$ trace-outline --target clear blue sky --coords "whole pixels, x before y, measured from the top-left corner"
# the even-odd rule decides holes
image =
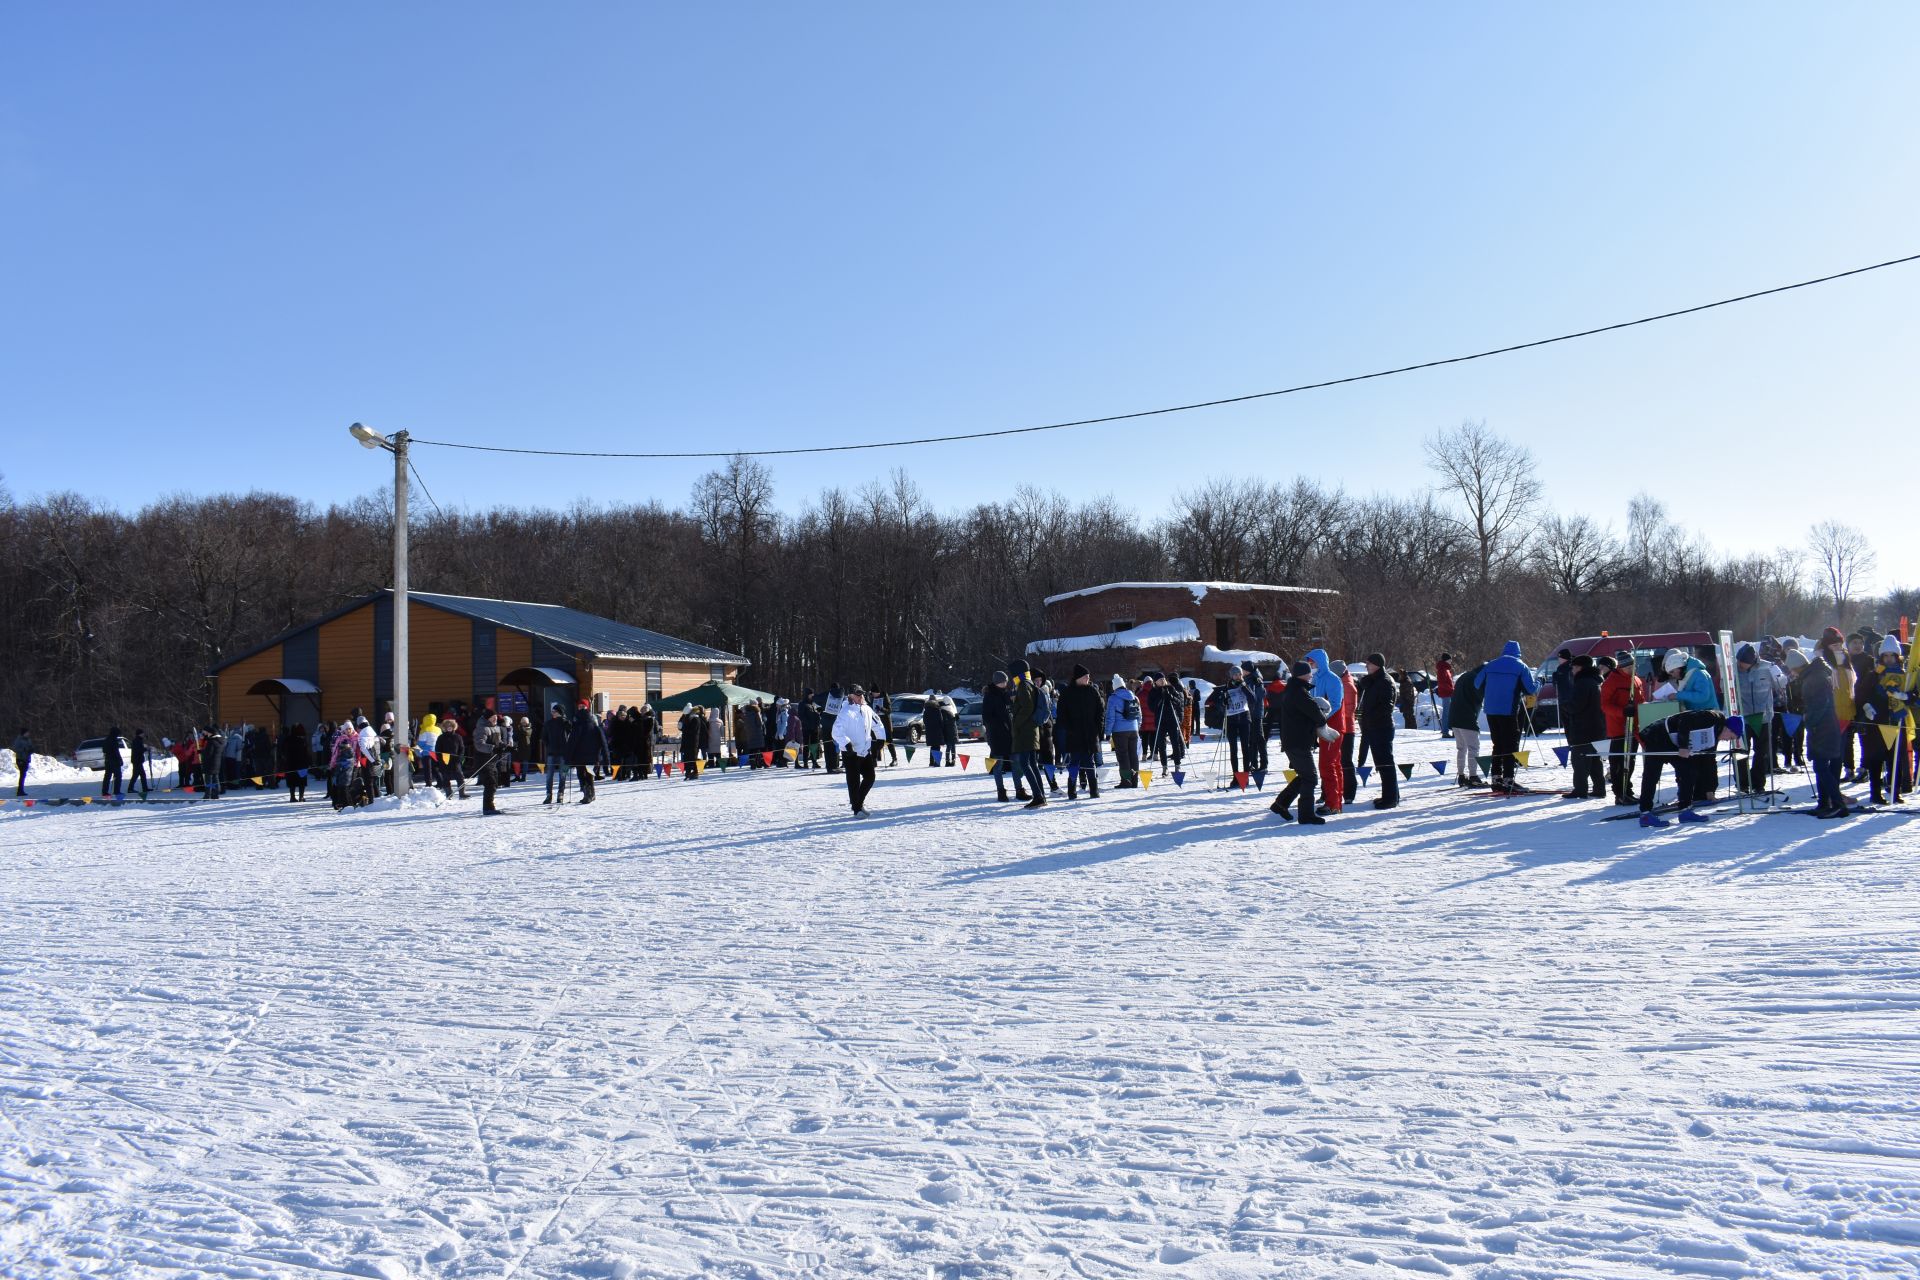
[[[554,447],[760,447],[1021,425],[1252,391],[1541,336],[1920,251],[1919,5],[1308,6],[236,4],[10,5],[0,32],[0,471],[18,497],[69,488],[132,508],[166,492],[281,488],[324,503],[377,487],[383,464],[348,441],[350,420],[431,437]],[[774,463],[784,505],[905,466],[940,507],[961,507],[1031,481],[1160,513],[1172,491],[1228,469],[1396,492],[1426,483],[1418,442],[1433,429],[1476,417],[1534,447],[1556,506],[1623,523],[1627,497],[1644,487],[1725,550],[1799,544],[1814,521],[1840,517],[1875,537],[1886,582],[1920,582],[1910,487],[1887,464],[1920,458],[1920,265],[1693,319],[1470,366],[1230,409],[1031,439]],[[419,464],[443,504],[682,500],[704,464],[525,461],[421,450]]]

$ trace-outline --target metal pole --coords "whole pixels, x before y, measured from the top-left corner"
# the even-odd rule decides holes
[[[408,432],[399,431],[391,439],[395,460],[394,537],[393,685],[395,722],[394,789],[396,795],[406,795],[410,788],[410,752],[412,744],[408,706],[409,647],[408,642]]]

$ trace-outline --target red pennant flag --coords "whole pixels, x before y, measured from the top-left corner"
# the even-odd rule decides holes
[[[771,767],[773,760],[773,754],[770,750],[762,753],[763,767]]]
[[[1234,774],[1235,784],[1244,792],[1247,788],[1249,780],[1249,774],[1245,771]]]
[[[959,758],[961,768],[965,771],[970,766],[971,757],[964,755],[960,755]]]

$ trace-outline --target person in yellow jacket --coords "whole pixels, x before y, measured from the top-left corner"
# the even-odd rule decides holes
[[[1910,693],[1910,676],[1902,645],[1897,635],[1889,634],[1882,639],[1877,667],[1879,684],[1890,716],[1887,722],[1899,735],[1892,746],[1895,762],[1892,779],[1895,800],[1912,789],[1912,760],[1911,753],[1915,730],[1914,706]]]

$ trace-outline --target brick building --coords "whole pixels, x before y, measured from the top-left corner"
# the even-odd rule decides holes
[[[1097,585],[1045,599],[1045,635],[1027,646],[1028,660],[1059,681],[1079,662],[1101,677],[1117,673],[1133,676],[1145,669],[1187,672],[1208,680],[1223,675],[1227,664],[1248,658],[1271,667],[1282,657],[1294,660],[1315,646],[1337,645],[1340,593],[1324,589],[1224,582],[1122,582]]]

